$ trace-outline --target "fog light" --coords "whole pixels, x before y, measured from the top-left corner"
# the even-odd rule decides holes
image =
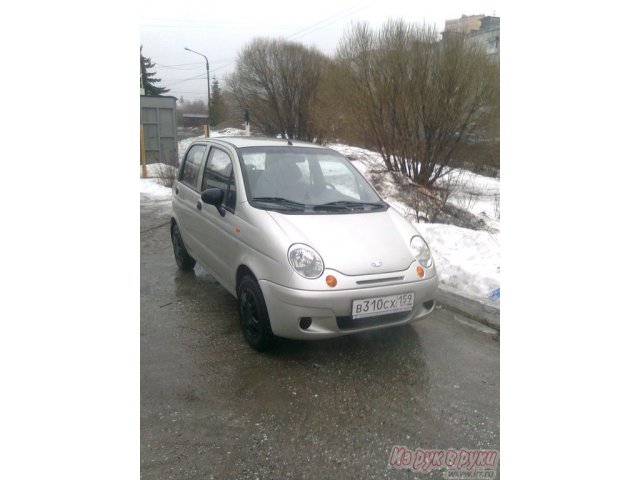
[[[337,280],[334,276],[330,275],[329,274],[326,278],[326,282],[328,286],[332,288],[336,286],[337,284]]]
[[[416,271],[419,277],[424,277],[424,268],[423,270],[422,266],[418,265]]]
[[[312,321],[311,317],[302,317],[300,320],[299,324],[301,329],[305,330],[309,328],[312,322]]]

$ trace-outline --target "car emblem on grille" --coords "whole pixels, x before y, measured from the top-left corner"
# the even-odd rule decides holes
[[[371,263],[371,266],[374,267],[380,267],[382,266],[382,262],[380,261],[375,261]]]

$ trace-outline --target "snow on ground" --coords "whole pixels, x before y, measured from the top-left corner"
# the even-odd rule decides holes
[[[499,215],[500,211],[500,180],[496,178],[482,176],[466,170],[457,169],[447,175],[443,176],[440,183],[445,183],[450,179],[454,185],[453,193],[449,201],[453,204],[463,209],[468,211],[481,218],[492,228],[496,230],[500,229]]]
[[[382,157],[377,153],[361,148],[340,144],[328,144],[333,148],[349,158],[354,166],[373,184],[384,199],[396,210],[410,220],[427,241],[434,257],[442,288],[463,296],[495,305],[499,303],[500,273],[500,236],[499,203],[500,180],[475,174],[464,170],[456,170],[450,175],[455,176],[456,188],[449,201],[483,219],[495,233],[466,229],[451,225],[432,223],[415,223],[415,217],[410,206],[401,200],[402,186],[407,180],[386,171]],[[171,189],[161,185],[154,179],[140,179],[141,201],[171,202]],[[245,134],[243,130],[230,128],[219,132],[213,131],[211,136],[237,136]],[[179,141],[179,154],[181,159],[191,142],[205,137],[201,136]]]
[[[171,194],[172,196],[171,188],[166,187],[158,183],[157,179],[147,178],[148,179],[140,178],[140,191],[141,201],[147,202],[151,201],[166,202],[171,202]]]
[[[441,287],[467,297],[482,301],[486,303],[495,304],[490,298],[492,293],[500,287],[500,241],[499,234],[494,234],[484,231],[475,231],[451,225],[420,223],[414,225],[425,239],[430,247],[440,279]]]

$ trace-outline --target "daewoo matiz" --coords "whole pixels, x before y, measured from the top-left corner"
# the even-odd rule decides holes
[[[173,187],[171,234],[176,262],[180,269],[191,270],[197,262],[238,299],[241,328],[248,343],[257,350],[269,349],[276,336],[301,339],[319,339],[408,323],[423,318],[433,310],[438,280],[435,266],[428,245],[413,226],[381,199],[374,189],[348,160],[334,150],[302,142],[251,137],[221,137],[195,141],[186,152]]]

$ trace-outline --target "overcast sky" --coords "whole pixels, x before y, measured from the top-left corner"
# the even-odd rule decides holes
[[[443,30],[445,20],[473,14],[500,15],[496,0],[440,0],[436,1],[386,0],[318,0],[314,2],[284,0],[280,1],[238,1],[215,1],[144,2],[144,12],[140,20],[140,41],[143,46],[143,54],[155,61],[157,76],[163,80],[162,85],[171,89],[170,96],[206,99],[207,86],[204,58],[183,49],[188,47],[207,56],[210,64],[211,74],[223,82],[225,76],[233,70],[234,62],[241,48],[255,37],[282,37],[315,46],[327,54],[333,54],[344,31],[354,21],[367,21],[373,26],[379,26],[390,18],[402,18],[410,22],[435,24],[439,31]]]

